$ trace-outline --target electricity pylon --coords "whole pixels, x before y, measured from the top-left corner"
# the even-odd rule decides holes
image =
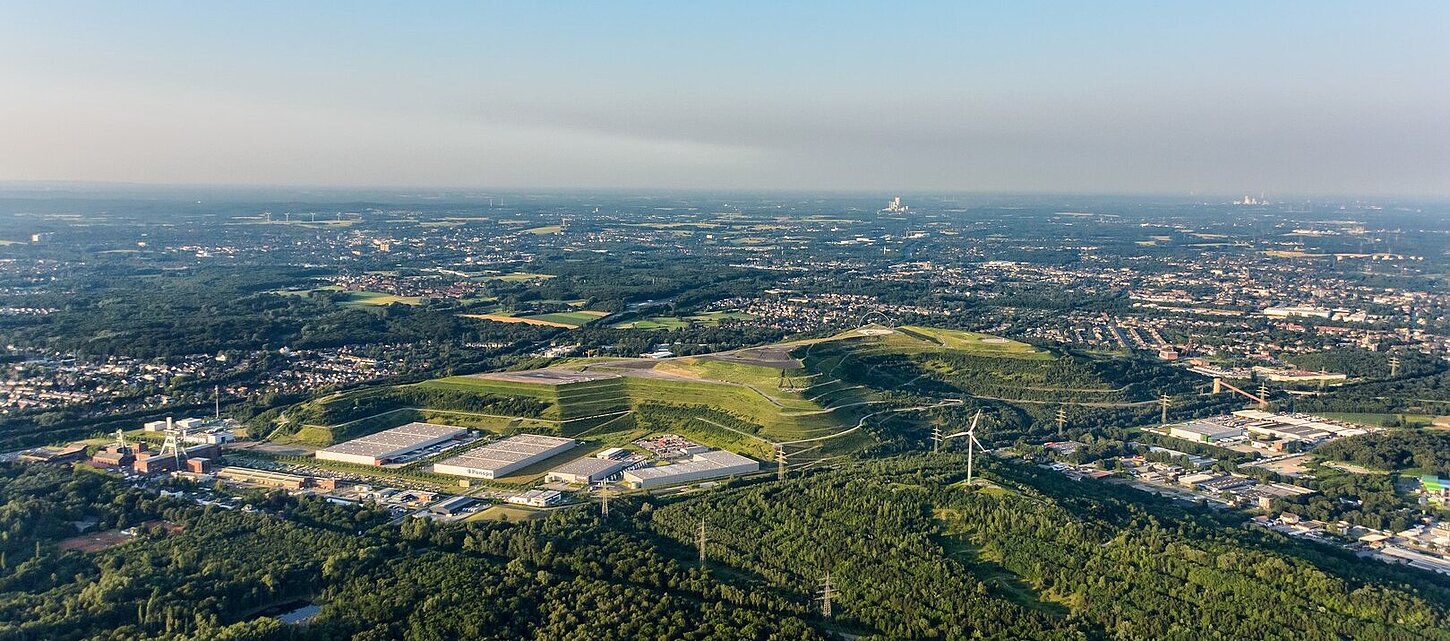
[[[607,491],[605,482],[601,480],[596,487],[600,497],[601,518],[607,518],[609,514],[608,500],[609,496]]]
[[[706,525],[704,518],[700,523],[698,535],[698,549],[700,566],[704,569],[706,562],[706,546],[707,542]]]
[[[832,585],[829,572],[827,572],[821,584],[820,599],[822,603],[822,607],[821,611],[823,618],[831,619],[832,613],[832,599],[834,595],[834,586]]]

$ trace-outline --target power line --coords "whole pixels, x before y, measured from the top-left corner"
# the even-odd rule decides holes
[[[700,523],[698,538],[698,548],[700,566],[704,569],[706,562],[706,547],[707,541],[706,524],[703,518]]]

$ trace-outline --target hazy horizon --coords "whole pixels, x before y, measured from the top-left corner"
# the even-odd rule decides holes
[[[1450,195],[1450,84],[1438,79],[1450,65],[1450,4],[1230,3],[1199,7],[1118,2],[1086,6],[1040,2],[994,7],[734,3],[569,5],[376,4],[203,6],[66,3],[12,7],[0,29],[0,140],[6,141],[0,184],[72,183],[193,188],[412,190],[554,190],[994,194],[1361,196],[1439,199]]]

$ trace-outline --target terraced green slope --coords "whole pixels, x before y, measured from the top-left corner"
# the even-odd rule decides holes
[[[555,385],[496,380],[467,376],[457,376],[421,383],[420,386],[502,396],[526,397],[545,402],[549,406],[538,417],[556,423],[556,431],[564,435],[574,435],[607,421],[630,408],[623,378],[616,378]]]
[[[1027,403],[1062,402],[1123,403],[1151,393],[1143,385],[1118,384],[1111,368],[984,334],[915,326],[894,329],[868,328],[846,332],[831,338],[706,356],[659,360],[588,361],[515,376],[539,380],[508,380],[496,377],[455,376],[404,387],[445,392],[455,405],[473,397],[502,407],[500,399],[511,399],[532,411],[520,416],[456,416],[459,424],[504,428],[549,429],[565,435],[578,435],[605,424],[608,430],[636,427],[717,437],[716,442],[749,443],[748,449],[769,449],[769,444],[831,437],[857,425],[862,417],[902,402],[901,392],[952,398],[968,395]],[[458,408],[424,405],[428,417],[454,421],[442,411]],[[598,375],[596,380],[563,380]]]

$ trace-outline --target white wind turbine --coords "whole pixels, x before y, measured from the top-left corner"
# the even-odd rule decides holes
[[[976,449],[979,448],[983,450],[987,450],[974,435],[977,428],[982,412],[980,408],[975,415],[968,430],[952,434],[944,438],[943,441],[953,438],[966,436],[968,443],[968,455],[967,476],[966,481],[969,486],[972,482],[974,457]]]

